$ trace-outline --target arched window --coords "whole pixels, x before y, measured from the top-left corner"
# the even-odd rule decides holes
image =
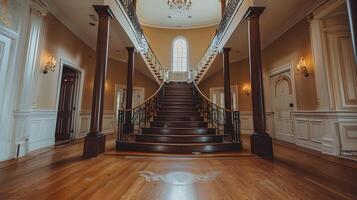
[[[173,66],[172,65],[172,70],[178,72],[183,72],[188,71],[188,45],[187,41],[184,37],[180,36],[178,37],[176,37],[173,42],[172,58],[172,62]]]

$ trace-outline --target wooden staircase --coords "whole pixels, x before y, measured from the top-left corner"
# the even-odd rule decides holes
[[[224,142],[224,136],[216,134],[219,132],[214,128],[209,128],[207,123],[201,115],[197,107],[198,101],[197,97],[193,95],[193,84],[182,82],[176,82],[172,83],[168,83],[164,85],[164,95],[160,97],[160,107],[156,115],[150,123],[150,127],[144,128],[141,129],[141,134],[135,135],[134,141],[127,141],[123,142],[117,141],[117,150],[150,152],[171,153],[192,153],[196,152],[205,153],[239,150],[241,149],[241,143]]]

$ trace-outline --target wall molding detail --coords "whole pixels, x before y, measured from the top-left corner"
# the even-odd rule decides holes
[[[343,152],[348,152],[357,151],[357,113],[352,111],[294,111],[292,114],[294,122],[294,126],[295,144],[316,150],[326,154],[337,155],[343,154]]]
[[[254,132],[253,121],[253,115],[251,111],[240,111],[241,132],[243,134],[251,134]],[[266,112],[266,116],[267,134],[268,132],[271,136],[274,132],[274,123],[273,112]]]
[[[275,31],[275,33],[267,40],[262,42],[262,49],[264,49],[270,45],[276,40],[282,36],[282,35],[288,31],[295,25],[300,21],[306,17],[311,13],[317,8],[324,3],[325,3],[325,0],[319,0],[315,1],[310,1],[309,3],[305,4],[305,6],[299,9],[297,13],[288,20],[282,27]]]
[[[75,138],[82,138],[86,136],[90,129],[91,111],[89,110],[81,110],[80,113],[79,133],[75,135]],[[109,110],[105,110],[103,116],[103,133],[107,134],[115,132],[114,131],[114,127],[113,127],[115,120],[115,111]]]

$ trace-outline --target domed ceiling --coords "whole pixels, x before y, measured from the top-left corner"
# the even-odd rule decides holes
[[[189,10],[185,11],[182,15],[178,14],[175,10],[171,10],[166,0],[137,0],[137,14],[141,24],[143,25],[161,28],[170,28],[174,29],[185,28],[194,28],[205,27],[209,26],[216,25],[220,22],[221,16],[221,5],[220,0],[192,0],[192,4]]]

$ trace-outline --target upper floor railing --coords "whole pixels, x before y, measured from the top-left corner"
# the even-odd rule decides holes
[[[142,55],[143,55],[144,59],[149,66],[151,70],[158,80],[163,81],[165,72],[165,70],[162,66],[160,62],[154,53],[151,47],[148,42],[148,40],[142,30],[138,19],[136,13],[136,11],[132,3],[132,0],[116,0],[117,2],[121,4],[124,9],[132,27],[136,38],[140,46],[139,50]]]
[[[227,5],[215,35],[205,53],[198,63],[193,69],[193,73],[195,81],[198,81],[212,63],[215,57],[219,52],[219,45],[223,38],[226,32],[230,25],[230,24],[243,0],[230,0]]]

